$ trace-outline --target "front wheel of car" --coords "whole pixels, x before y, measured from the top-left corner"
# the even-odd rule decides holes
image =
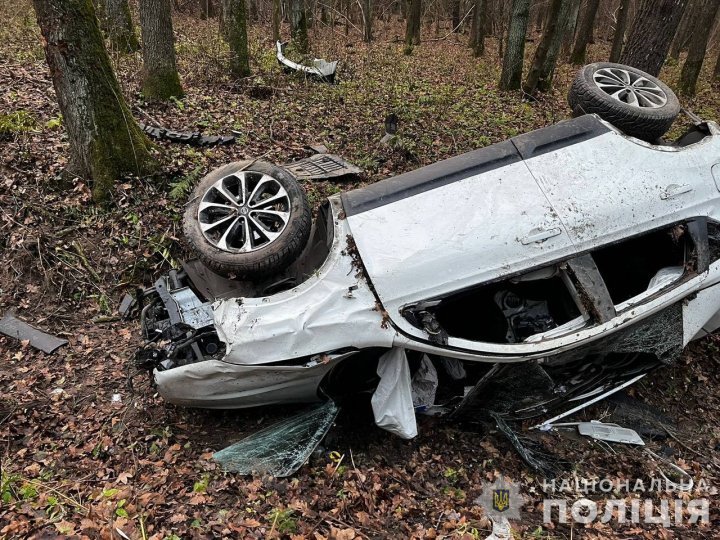
[[[255,278],[268,276],[281,272],[297,258],[308,241],[311,225],[311,211],[306,196],[295,178],[289,171],[266,162],[250,161],[232,163],[212,171],[199,182],[185,211],[183,225],[186,238],[200,260],[217,273],[233,278]]]
[[[666,133],[680,111],[679,101],[670,88],[658,79],[640,70],[627,65],[612,63],[592,63],[579,70],[571,86],[568,96],[568,102],[575,116],[586,114],[597,114],[630,136],[653,142]]]

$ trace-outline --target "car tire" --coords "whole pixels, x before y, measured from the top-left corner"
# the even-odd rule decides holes
[[[184,213],[183,226],[185,237],[201,261],[212,270],[226,277],[248,279],[266,277],[279,273],[295,261],[307,243],[311,227],[311,210],[305,194],[294,176],[284,168],[260,161],[232,162],[211,172],[198,183]]]
[[[596,114],[628,135],[651,142],[655,141],[665,134],[680,111],[680,103],[670,88],[658,79],[636,68],[616,63],[592,63],[579,70],[569,90],[568,101],[575,117],[584,114]]]

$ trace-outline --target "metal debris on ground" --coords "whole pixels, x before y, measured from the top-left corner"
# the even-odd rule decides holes
[[[287,169],[298,179],[322,179],[337,178],[349,175],[356,175],[362,172],[360,168],[333,154],[321,153],[323,154],[315,154],[306,158],[283,165],[283,167]]]
[[[626,444],[630,444],[644,446],[645,444],[641,437],[634,430],[618,426],[614,424],[607,424],[595,421],[589,422],[578,422],[577,428],[580,435],[587,436],[596,440]]]
[[[60,347],[69,343],[66,339],[59,338],[41,331],[18,319],[11,314],[6,314],[0,321],[0,333],[22,341],[28,341],[31,346],[48,354],[52,353]]]
[[[328,401],[261,430],[214,454],[213,458],[221,464],[226,471],[248,474],[258,473],[281,477],[290,476],[302,466],[325,436],[333,424],[339,412],[338,406],[333,401]]]
[[[285,57],[284,53],[284,49],[287,43],[276,41],[276,56],[279,63],[288,71],[294,71],[306,74],[310,76],[329,83],[334,83],[338,61],[328,62],[325,60],[316,58],[312,60],[312,66],[308,66],[297,63]]]
[[[159,140],[168,140],[172,142],[184,143],[196,146],[210,146],[235,143],[235,135],[215,136],[204,136],[199,132],[179,132],[160,127],[150,126],[143,123],[139,123],[140,128],[148,135],[153,138]]]

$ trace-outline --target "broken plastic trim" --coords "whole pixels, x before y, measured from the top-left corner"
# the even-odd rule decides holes
[[[267,474],[277,477],[286,477],[292,475],[304,464],[332,426],[340,410],[333,401],[328,401],[261,430],[214,454],[213,458],[220,463],[222,467],[228,471],[246,475],[253,474]]]
[[[301,72],[329,83],[334,83],[338,61],[328,62],[323,59],[313,59],[313,66],[307,66],[297,63],[285,57],[284,53],[284,49],[287,43],[276,41],[276,56],[279,63],[287,69],[298,72]]]
[[[196,146],[210,146],[235,143],[235,135],[221,136],[204,136],[198,132],[179,132],[160,127],[152,126],[142,123],[138,123],[141,129],[149,136],[158,140],[168,140],[172,142],[184,143]]]

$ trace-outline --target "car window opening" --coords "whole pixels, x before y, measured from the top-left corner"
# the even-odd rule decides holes
[[[688,270],[694,270],[693,243],[685,224],[677,224],[656,231],[596,250],[592,255],[594,260],[611,296],[613,303],[617,305],[650,289],[676,281]]]
[[[542,333],[564,324],[580,316],[580,311],[559,275],[555,274],[549,277],[525,281],[521,278],[488,285],[454,295],[443,299],[434,310],[437,320],[450,336],[477,341],[496,343],[518,343],[535,334]]]

